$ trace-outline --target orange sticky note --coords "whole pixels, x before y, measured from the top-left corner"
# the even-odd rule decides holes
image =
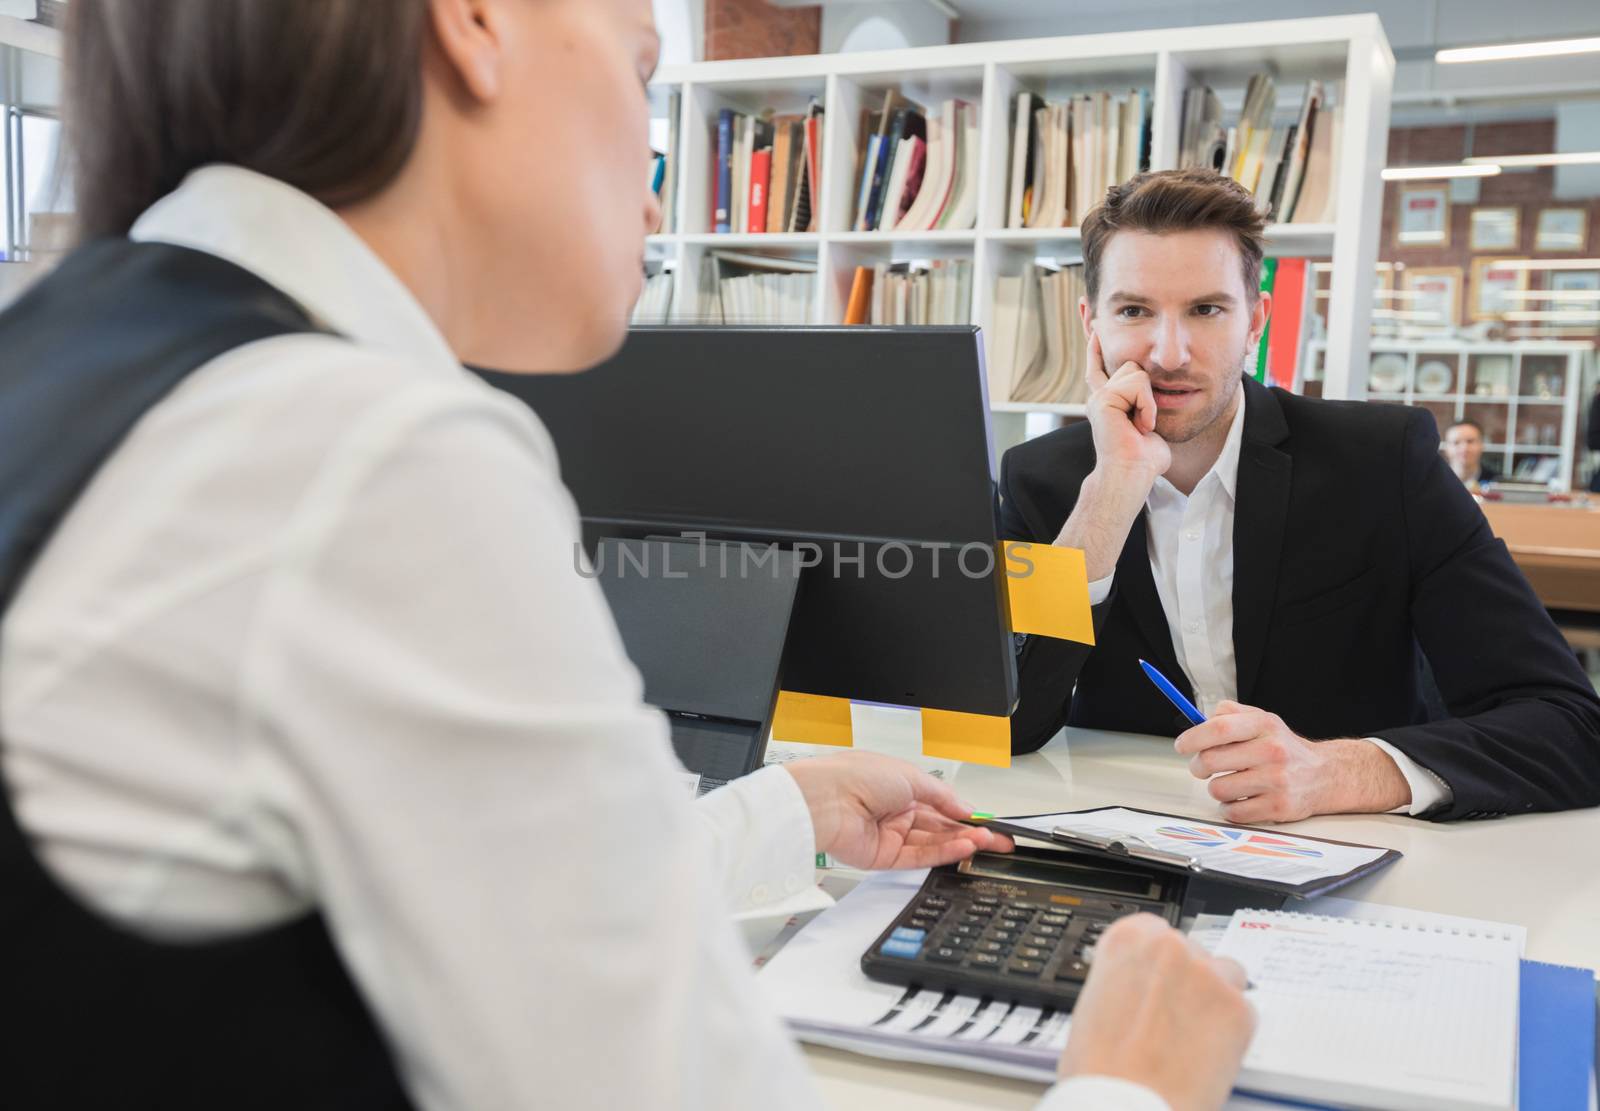
[[[923,754],[932,757],[950,759],[1008,768],[1011,762],[1011,734],[1009,718],[923,708],[921,712]]]
[[[779,691],[772,729],[772,740],[851,747],[853,742],[850,701],[842,698]]]
[[[1088,644],[1094,644],[1093,620],[1089,600],[1085,557],[1082,550],[1042,544],[1009,541],[1004,544],[1004,569],[1013,631]]]

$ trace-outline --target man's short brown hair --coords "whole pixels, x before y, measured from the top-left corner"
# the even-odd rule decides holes
[[[1205,168],[1146,172],[1108,190],[1106,200],[1086,217],[1081,228],[1087,296],[1092,310],[1099,293],[1099,268],[1107,241],[1118,231],[1135,230],[1155,234],[1207,229],[1232,232],[1238,244],[1246,293],[1252,300],[1259,291],[1265,221],[1254,196],[1235,180]]]

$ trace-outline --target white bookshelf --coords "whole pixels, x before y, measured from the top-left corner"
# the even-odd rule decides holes
[[[1552,457],[1558,460],[1554,488],[1567,491],[1575,480],[1584,361],[1593,345],[1575,341],[1477,342],[1453,340],[1375,340],[1371,343],[1369,387],[1363,396],[1369,401],[1426,408],[1433,412],[1441,434],[1452,421],[1475,420],[1485,431],[1484,458],[1507,478],[1513,478],[1520,463]],[[1327,357],[1328,341],[1309,342],[1305,358],[1313,371]],[[1448,381],[1438,379],[1441,367],[1450,374]]]
[[[1373,286],[1394,60],[1377,15],[1345,16],[944,46],[906,50],[715,62],[665,68],[655,76],[651,101],[664,116],[671,91],[681,94],[675,234],[651,237],[650,257],[678,268],[674,316],[687,317],[703,252],[723,248],[815,258],[818,270],[811,318],[816,324],[841,323],[855,266],[923,258],[965,258],[973,260],[972,322],[982,328],[990,319],[994,278],[1023,273],[1038,258],[1081,259],[1078,229],[1007,229],[1005,223],[1013,106],[1024,89],[1055,99],[1082,92],[1146,87],[1152,94],[1152,169],[1176,165],[1183,92],[1192,83],[1210,84],[1226,103],[1237,101],[1250,75],[1266,69],[1277,80],[1280,114],[1292,109],[1308,79],[1337,82],[1344,120],[1335,169],[1337,223],[1277,225],[1269,229],[1269,254],[1327,259],[1332,265],[1324,394],[1344,398],[1364,397]],[[978,213],[975,230],[912,233],[853,232],[860,111],[879,102],[890,87],[929,107],[955,96],[979,106],[980,140]],[[713,235],[711,206],[718,109],[800,113],[813,96],[824,104],[823,164],[816,233],[801,235]],[[993,404],[999,446],[1019,440],[1028,415],[1058,416],[1082,411],[1080,406]]]

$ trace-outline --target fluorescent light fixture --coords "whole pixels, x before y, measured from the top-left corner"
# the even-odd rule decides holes
[[[1600,151],[1589,151],[1585,152],[1557,152],[1537,154],[1515,155],[1477,156],[1465,158],[1464,163],[1470,165],[1492,164],[1502,167],[1546,166],[1588,164],[1600,164]]]
[[[1393,167],[1382,169],[1382,179],[1387,181],[1406,180],[1419,180],[1493,176],[1502,172],[1498,163],[1463,164],[1457,164]]]
[[[1441,319],[1441,314],[1438,310],[1427,311],[1384,309],[1373,309],[1371,314],[1374,319],[1391,320],[1436,321]]]
[[[1583,38],[1500,44],[1501,45],[1443,49],[1436,52],[1435,61],[1442,64],[1452,64],[1548,57],[1600,51],[1600,37]]]
[[[1600,270],[1600,258],[1589,258],[1585,259],[1507,259],[1495,260],[1491,265],[1496,269],[1531,270]]]
[[[1593,301],[1600,302],[1600,290],[1501,290],[1499,296],[1506,299],[1526,301],[1570,302],[1584,302]]]
[[[1600,324],[1600,311],[1564,310],[1549,311],[1537,310],[1517,310],[1504,313],[1506,320],[1527,321],[1548,321],[1575,324],[1594,322]]]

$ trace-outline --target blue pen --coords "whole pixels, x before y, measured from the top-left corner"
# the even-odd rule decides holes
[[[1207,719],[1168,679],[1149,663],[1141,659],[1138,662],[1147,676],[1161,692],[1183,715],[1193,725],[1203,724]]]

